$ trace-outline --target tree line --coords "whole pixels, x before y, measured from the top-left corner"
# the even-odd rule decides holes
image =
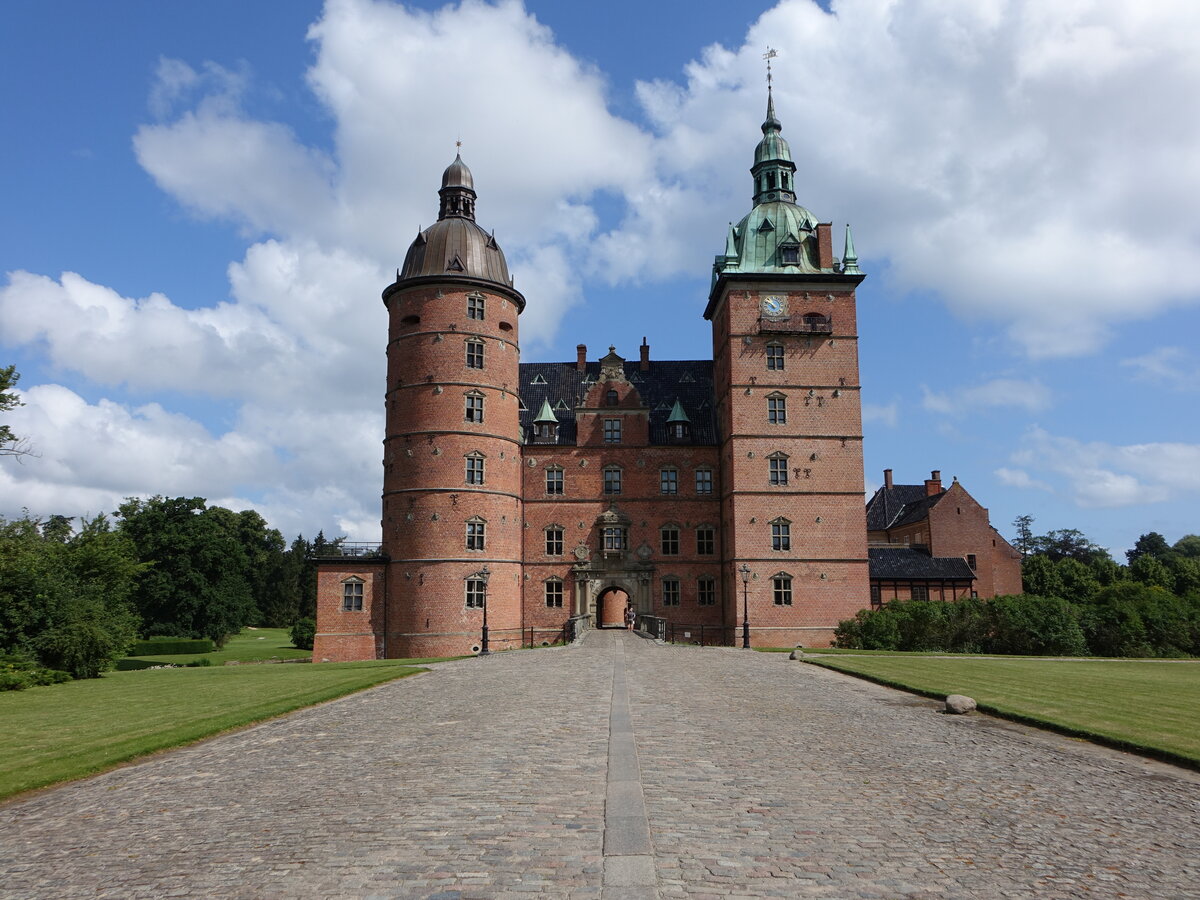
[[[937,601],[893,601],[878,610],[865,610],[838,625],[836,646],[863,649],[1072,656],[1167,657],[1200,656],[1200,535],[1186,535],[1171,545],[1159,532],[1142,534],[1122,564],[1078,530],[1068,529],[1033,535],[1031,517],[1023,516],[1014,521],[1017,549],[1022,552],[1023,594],[986,599],[966,598],[950,604]]]
[[[236,512],[193,498],[156,496],[148,499],[130,498],[110,517],[102,515],[76,523],[67,517],[0,519],[0,682],[34,678],[37,669],[64,671],[77,678],[95,677],[116,663],[138,637],[210,638],[219,646],[246,626],[286,627],[316,614],[316,568],[314,558],[330,552],[341,539],[327,540],[321,532],[312,542],[299,535],[290,544],[254,510]]]

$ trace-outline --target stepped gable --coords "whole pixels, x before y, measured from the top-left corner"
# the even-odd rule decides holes
[[[872,547],[868,549],[869,559],[869,571],[871,579],[892,580],[975,580],[976,574],[962,557],[933,557],[922,551],[906,547]]]
[[[624,372],[650,411],[650,445],[662,445],[678,443],[668,440],[667,421],[677,399],[693,426],[688,445],[715,446],[718,442],[714,408],[713,363],[709,360],[651,361],[649,371],[641,372],[638,360],[624,362]],[[572,445],[576,444],[575,408],[600,376],[600,362],[588,362],[582,373],[575,362],[562,363],[520,363],[519,395],[524,407],[519,414],[522,431],[528,440],[536,414],[544,401],[548,401],[559,424],[557,445]],[[558,405],[561,400],[566,410]]]

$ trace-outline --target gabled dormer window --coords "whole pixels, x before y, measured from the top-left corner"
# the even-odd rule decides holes
[[[605,404],[608,406],[618,406],[618,392],[614,389],[610,389],[606,391]]]

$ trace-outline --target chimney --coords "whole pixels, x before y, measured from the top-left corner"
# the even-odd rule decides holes
[[[893,470],[889,468],[884,470],[884,487],[887,489],[893,489]]]
[[[932,470],[931,474],[931,478],[925,481],[925,489],[926,496],[932,496],[942,493],[942,488],[941,481],[940,470]]]
[[[640,371],[645,372],[649,371],[649,355],[650,349],[645,337],[643,337],[643,341],[640,348]]]
[[[586,367],[586,361],[587,349],[586,345],[581,343],[577,345],[577,361],[576,366],[578,371],[585,371]]]

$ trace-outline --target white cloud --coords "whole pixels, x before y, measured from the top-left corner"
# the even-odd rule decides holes
[[[1120,507],[1163,502],[1200,491],[1200,444],[1166,442],[1119,445],[1103,442],[1083,442],[1073,438],[1056,436],[1036,427],[1030,429],[1023,438],[1021,447],[1012,457],[1012,461],[1061,487],[1055,487],[1056,492],[1068,495],[1080,507]]]
[[[922,384],[923,406],[929,411],[950,415],[957,415],[974,412],[987,408],[1012,408],[1035,412],[1049,408],[1052,402],[1051,392],[1037,380],[998,378],[975,386],[937,393]]]
[[[1033,479],[1025,470],[1002,467],[993,472],[1001,482],[1008,486],[1023,489],[1035,489],[1048,491],[1052,490],[1051,486],[1044,482]]]
[[[894,401],[888,404],[879,404],[863,403],[862,408],[863,423],[876,422],[894,428],[898,422],[898,404]]]
[[[1178,390],[1193,390],[1200,389],[1200,366],[1189,352],[1177,346],[1164,346],[1137,357],[1126,358],[1120,361],[1121,365],[1132,369],[1136,378],[1154,383],[1164,384]]]

